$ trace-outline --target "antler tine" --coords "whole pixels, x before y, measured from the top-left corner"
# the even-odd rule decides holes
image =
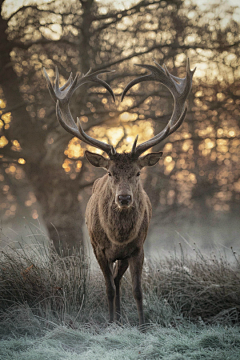
[[[121,98],[121,100],[122,102],[128,90],[135,85],[141,82],[146,81],[153,80],[151,74],[147,74],[149,75],[144,75],[137,78],[131,81],[125,88],[123,92]],[[135,66],[143,67],[145,67],[138,64],[135,64]]]
[[[55,80],[53,84],[51,82],[45,69],[44,67],[43,70],[45,77],[47,81],[47,85],[51,96],[56,103],[57,103],[58,100],[68,100],[66,97],[70,89],[70,88],[74,88],[76,84],[79,77],[79,75],[78,73],[73,81],[72,74],[72,72],[69,77],[69,78],[65,84],[60,88],[59,87],[59,72],[57,66],[55,67],[56,75]]]
[[[115,96],[111,88],[108,83],[107,83],[103,80],[97,77],[101,74],[104,73],[115,72],[115,70],[99,70],[91,74],[90,75],[91,69],[82,77],[82,78],[78,79],[77,84],[77,88],[82,85],[90,81],[92,81],[98,83],[107,89],[111,95],[113,99],[114,102],[115,100]]]
[[[75,122],[71,114],[69,106],[70,99],[77,88],[88,82],[95,82],[103,86],[108,90],[115,101],[115,97],[113,92],[110,86],[103,80],[97,77],[101,74],[108,72],[113,72],[110,70],[100,70],[95,72],[91,74],[91,68],[86,75],[81,77],[78,73],[73,80],[71,73],[69,78],[65,84],[59,89],[59,74],[57,66],[56,69],[56,76],[55,81],[53,86],[50,80],[45,69],[43,69],[47,82],[48,88],[53,99],[56,103],[56,111],[57,117],[61,126],[67,131],[73,135],[77,137],[82,141],[90,145],[100,149],[104,151],[111,157],[115,155],[116,151],[113,146],[97,140],[92,138],[84,132],[79,119],[77,119],[77,125]]]
[[[137,135],[134,141],[131,152],[134,153],[135,153],[136,149],[136,147],[138,139],[138,135]]]
[[[190,92],[192,84],[192,79],[196,68],[191,72],[190,67],[189,59],[187,59],[186,71],[187,73],[185,78],[179,78],[169,73],[166,67],[161,66],[153,59],[155,66],[151,65],[136,65],[148,69],[152,73],[145,75],[141,76],[133,80],[128,84],[124,90],[122,96],[122,100],[129,89],[136,84],[141,82],[150,80],[157,81],[161,83],[168,88],[172,95],[174,99],[174,107],[172,115],[170,119],[164,129],[158,134],[151,139],[137,146],[133,146],[132,150],[132,154],[134,157],[138,157],[144,152],[155,145],[159,143],[167,137],[178,129],[182,123],[186,115],[187,110],[186,101]]]

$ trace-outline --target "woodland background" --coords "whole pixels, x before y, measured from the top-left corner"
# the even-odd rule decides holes
[[[173,102],[170,92],[159,83],[147,82],[134,86],[121,104],[120,96],[127,83],[134,77],[146,72],[133,64],[152,64],[153,56],[161,65],[166,64],[171,73],[180,77],[185,77],[186,58],[190,58],[191,68],[197,67],[189,100],[187,117],[180,129],[154,150],[163,150],[164,154],[158,165],[143,172],[142,179],[153,206],[153,216],[146,246],[146,250],[171,249],[175,241],[182,240],[209,248],[216,243],[222,246],[238,246],[240,227],[239,221],[240,199],[240,129],[240,19],[239,8],[231,6],[225,2],[203,6],[199,3],[181,0],[156,1],[152,0],[118,2],[111,5],[106,1],[88,0],[34,1],[14,9],[6,1],[0,0],[1,13],[0,20],[0,164],[0,214],[2,227],[14,238],[21,236],[24,215],[37,225],[38,218],[58,249],[60,240],[63,246],[76,247],[84,243],[84,213],[94,180],[105,172],[93,168],[84,157],[85,148],[96,151],[65,132],[57,122],[54,103],[49,95],[42,70],[44,66],[52,81],[57,65],[62,85],[72,72],[85,74],[88,70],[113,69],[117,71],[102,76],[112,87],[116,97],[115,105],[105,89],[88,83],[76,91],[71,102],[72,114],[83,122],[85,130],[92,136],[112,144],[120,151],[130,151],[135,136],[139,133],[139,143],[148,139],[164,127],[171,115]]]

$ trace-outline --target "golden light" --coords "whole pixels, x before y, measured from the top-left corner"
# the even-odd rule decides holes
[[[26,163],[25,159],[21,158],[19,158],[18,161],[19,164],[25,164]]]
[[[0,106],[2,109],[6,107],[6,103],[2,100],[4,99],[0,99]]]
[[[182,149],[185,153],[186,152],[188,151],[191,145],[191,140],[189,141],[190,140],[186,140],[183,142]]]
[[[202,97],[203,95],[203,91],[199,90],[201,91],[197,91],[195,94],[196,97]]]
[[[87,145],[87,149],[91,152],[99,154],[103,154],[104,153],[103,150],[99,149],[89,145]],[[107,143],[108,142],[104,139],[102,139],[100,140]]]
[[[8,143],[8,141],[5,136],[1,136],[0,139],[0,148],[1,148],[5,147]]]
[[[125,122],[126,121],[133,121],[137,119],[138,118],[138,114],[134,113],[124,112],[120,115],[120,120]]]
[[[164,152],[171,152],[173,147],[172,143],[168,143],[166,144],[165,145],[163,151]]]
[[[114,146],[116,146],[124,135],[124,131],[123,128],[114,127],[109,129],[108,129],[106,133],[107,133],[108,138],[111,139],[111,144]]]
[[[211,149],[215,147],[215,141],[212,140],[208,138],[206,139],[205,140],[205,145],[206,149]]]
[[[169,175],[171,173],[175,166],[175,161],[172,161],[170,164],[165,167],[164,172],[165,175]]]
[[[217,157],[217,155],[216,151],[212,151],[211,154],[210,159],[211,161],[215,161]]]
[[[217,93],[217,98],[219,101],[223,101],[225,99],[225,95],[222,93]]]
[[[69,157],[68,158],[76,159],[84,156],[84,150],[81,146],[81,141],[77,138],[75,137],[69,141],[67,149],[64,152],[65,155]]]
[[[65,172],[69,173],[71,170],[72,161],[68,159],[65,159],[64,164],[63,162],[62,167],[65,171]]]
[[[134,138],[130,136],[129,136],[126,138],[126,142],[130,143],[134,141]]]
[[[62,26],[61,28],[60,24],[54,23],[56,24],[48,25],[48,27],[42,26],[40,28],[41,32],[43,33],[45,37],[50,39],[55,40],[55,41],[60,39],[62,32]]]
[[[12,142],[13,146],[12,145],[12,150],[17,151],[21,151],[22,150],[20,144],[17,140],[13,140]]]
[[[80,121],[85,123],[88,122],[88,117],[86,116],[81,116],[80,119]]]
[[[8,169],[10,173],[13,173],[11,174],[15,173],[16,169],[17,168],[13,165],[11,165]]]
[[[207,135],[212,133],[213,129],[213,127],[209,125],[208,127],[207,125],[207,128],[199,130],[198,133],[199,136],[203,137]]]
[[[180,158],[182,159],[178,159],[177,162],[177,168],[182,168],[182,169],[186,168],[187,164],[186,166],[186,162],[184,158]]]
[[[11,113],[7,113],[1,116],[1,118],[2,121],[0,123],[0,127],[1,129],[4,125],[5,130],[9,129],[11,120]]]
[[[198,183],[197,182],[196,175],[194,173],[190,173],[189,176],[189,180],[194,184]]]
[[[168,163],[172,162],[172,157],[171,156],[167,156],[164,161],[164,163]]]
[[[230,130],[228,134],[230,135],[228,136],[234,137],[236,135],[235,130]]]
[[[82,167],[82,162],[81,161],[77,161],[76,164],[76,171],[79,172],[80,172],[80,171]]]
[[[123,101],[120,106],[120,110],[123,106],[123,104],[126,106],[131,107],[133,104],[133,99],[125,97]],[[137,84],[136,86],[136,91],[137,89]]]

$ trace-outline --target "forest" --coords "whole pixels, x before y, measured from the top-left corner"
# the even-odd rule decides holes
[[[4,360],[144,359],[183,360],[235,360],[239,357],[240,341],[240,259],[239,255],[240,165],[240,8],[227,1],[208,2],[185,0],[125,0],[121,1],[99,0],[32,0],[18,1],[0,0],[0,286],[0,358]],[[103,153],[66,132],[57,121],[55,104],[48,91],[44,68],[52,83],[59,70],[60,86],[64,85],[71,74],[83,76],[90,70],[103,72],[98,76],[110,85],[115,95],[115,102],[105,88],[94,82],[87,83],[77,89],[72,98],[70,106],[74,119],[79,118],[86,134],[115,147],[118,152],[129,152],[137,135],[139,145],[165,129],[173,110],[173,99],[169,90],[158,82],[144,81],[131,88],[121,103],[121,95],[127,84],[137,77],[148,73],[147,69],[135,65],[155,65],[154,61],[168,69],[176,78],[186,77],[187,58],[192,71],[196,67],[185,120],[179,129],[150,151],[162,151],[163,155],[156,166],[141,170],[141,179],[152,204],[153,214],[146,243],[142,282],[145,323],[138,327],[137,309],[133,297],[130,275],[126,272],[122,279],[122,307],[120,321],[109,323],[107,300],[103,275],[95,269],[87,253],[87,237],[84,223],[86,205],[91,194],[94,181],[104,174],[104,170],[92,167],[84,156],[85,150]],[[28,233],[18,232],[16,224],[28,227]]]
[[[92,0],[83,0],[34,2],[12,9],[5,1],[1,0],[0,79],[0,139],[1,223],[10,226],[13,220],[27,213],[34,219],[40,218],[57,248],[60,240],[63,247],[77,247],[83,244],[83,227],[86,203],[91,193],[91,187],[95,179],[105,172],[94,170],[84,157],[84,150],[92,148],[65,132],[57,122],[54,102],[50,98],[43,72],[43,66],[53,82],[57,65],[60,75],[60,84],[64,84],[71,72],[85,74],[91,69],[95,71],[105,69],[116,70],[100,77],[111,85],[116,97],[115,104],[104,88],[93,83],[86,84],[77,90],[71,102],[71,110],[75,118],[79,117],[86,131],[92,136],[113,145],[121,152],[130,150],[135,137],[139,134],[138,143],[145,141],[161,130],[166,124],[172,113],[173,101],[170,92],[157,82],[144,82],[131,89],[121,104],[120,97],[125,86],[131,79],[147,72],[133,64],[153,64],[153,58],[161,65],[165,64],[172,74],[179,77],[185,77],[186,59],[190,59],[191,68],[196,68],[185,121],[179,130],[153,150],[163,150],[164,155],[155,167],[145,170],[141,176],[153,207],[153,215],[150,233],[157,243],[160,230],[163,242],[168,240],[176,231],[206,246],[219,238],[228,246],[235,243],[239,232],[240,174],[239,151],[240,147],[239,116],[240,91],[239,42],[240,27],[238,9],[223,2],[203,7],[190,1],[177,0],[159,1],[150,0],[134,1],[120,5]]]

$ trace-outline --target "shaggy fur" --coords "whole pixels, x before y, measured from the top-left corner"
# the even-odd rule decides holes
[[[143,166],[154,165],[159,159],[162,153],[153,153],[138,159],[134,159],[131,154],[126,153],[122,154],[116,154],[113,160],[109,160],[99,155],[86,152],[87,159],[95,166],[101,166],[108,170],[108,173],[101,178],[96,180],[93,187],[93,192],[86,209],[86,222],[95,255],[105,278],[108,300],[110,317],[110,321],[114,321],[114,298],[115,304],[116,319],[119,320],[120,316],[120,282],[123,275],[129,266],[132,278],[133,290],[133,294],[137,304],[140,324],[143,324],[142,294],[141,285],[141,276],[144,257],[143,248],[143,244],[146,238],[152,211],[150,201],[142,186],[140,179],[140,171]],[[118,199],[119,195],[127,195],[131,196],[131,203],[127,206],[120,206]],[[113,262],[116,262],[114,269]]]

